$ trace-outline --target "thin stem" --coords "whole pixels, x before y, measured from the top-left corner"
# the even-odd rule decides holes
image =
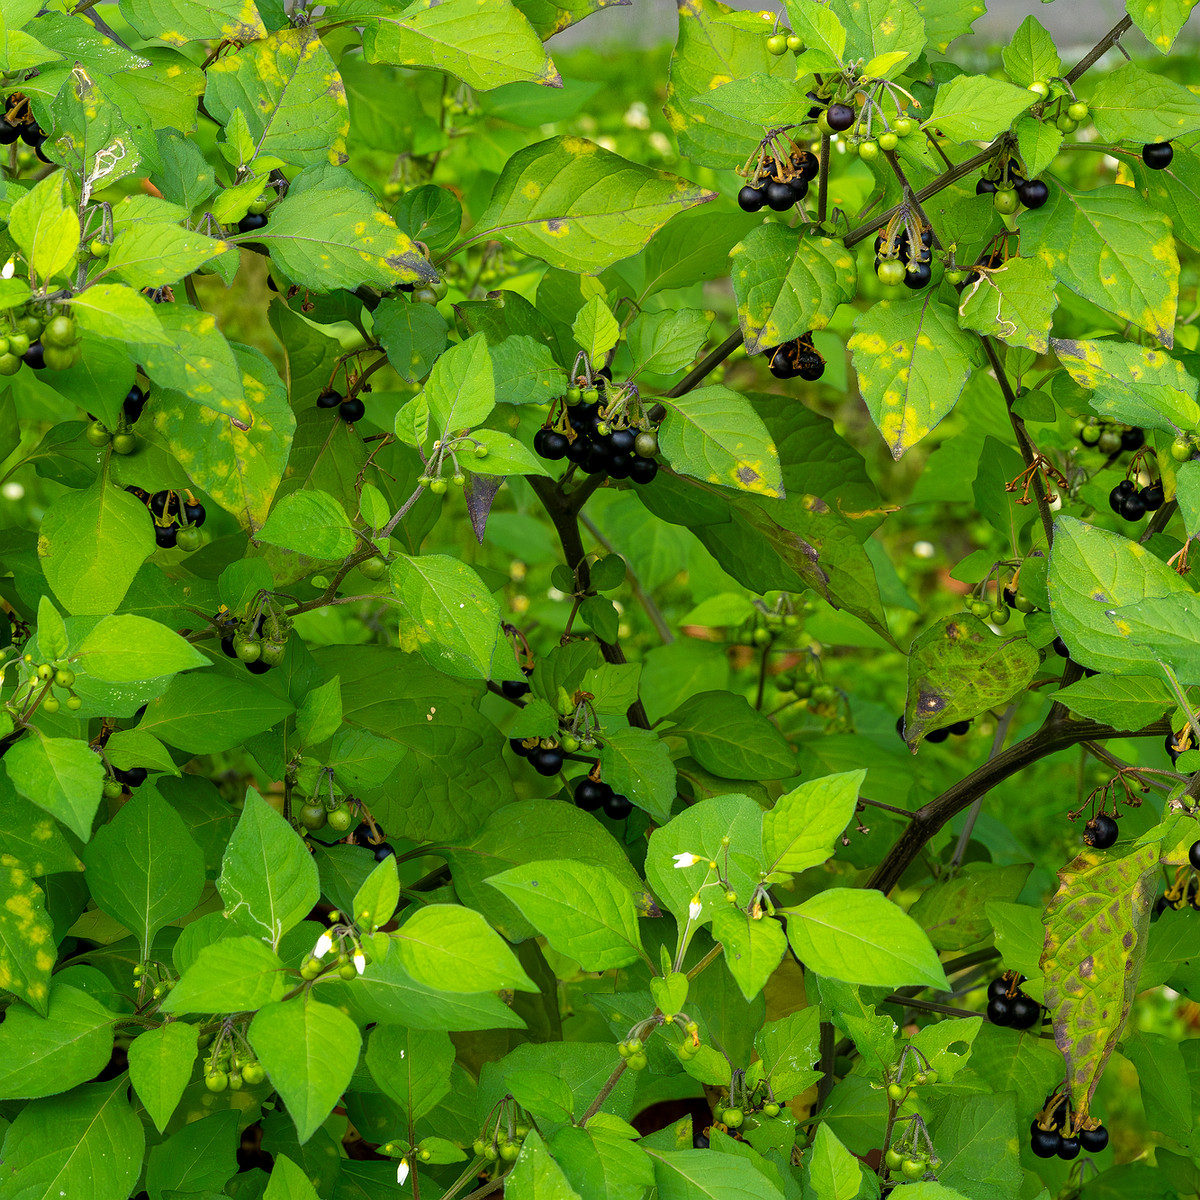
[[[857,803],[871,806],[903,817],[912,820],[913,814],[911,811],[860,796]]]
[[[723,947],[721,943],[717,943],[712,949],[703,956],[695,966],[688,971],[686,976],[689,981],[696,977],[714,961],[722,953]]]
[[[1127,15],[1120,20],[1076,65],[1064,78],[1069,85],[1073,85],[1088,69],[1098,61],[1109,48],[1118,42],[1121,37],[1132,27],[1132,19]]]
[[[940,242],[932,224],[913,191],[900,163],[895,151],[884,150],[884,155],[902,187],[905,199],[916,211],[920,218],[924,228],[928,228],[932,232],[934,246],[940,248]]]
[[[580,1119],[579,1124],[584,1126],[588,1120],[597,1113],[604,1102],[615,1087],[626,1070],[627,1064],[626,1059],[621,1059],[606,1082]]]
[[[1175,784],[1187,781],[1188,777],[1179,773],[1156,768],[1135,767],[1112,754],[1105,748],[1094,742],[1084,742],[1081,749],[1090,753],[1100,761],[1120,772],[1130,772],[1136,775],[1148,786],[1152,786],[1169,793],[1173,788],[1171,783],[1165,783],[1146,776],[1161,776]]]
[[[817,217],[818,223],[824,223],[827,218],[828,196],[828,181],[831,138],[826,134],[822,136],[820,151],[819,166],[818,208]]]
[[[882,1003],[897,1005],[918,1010],[958,1017],[975,1017],[980,1015],[977,1011],[965,1009],[930,1001],[920,1000],[894,993],[883,998]]]
[[[734,332],[692,369],[673,387],[664,395],[668,398],[678,398],[691,390],[705,378],[711,371],[728,357],[745,340],[740,329]]]
[[[831,1022],[821,1021],[819,1028],[819,1055],[818,1068],[823,1074],[817,1085],[818,1089],[817,1102],[815,1107],[818,1112],[824,1104],[834,1085],[834,1070],[836,1046],[835,1028]]]
[[[757,692],[755,706],[756,710],[761,712],[763,704],[769,651],[769,643],[761,648],[760,665],[757,686]]]
[[[981,794],[973,803],[968,811],[964,825],[950,863],[951,871],[956,870],[961,865],[975,824],[980,813],[985,796]],[[1001,750],[1016,709],[1015,703],[1010,704],[998,722],[996,732],[987,758],[990,762]]]
[[[1200,723],[1173,669],[1169,664],[1162,662],[1160,664],[1169,684],[1173,691],[1180,706],[1185,712],[1196,744],[1200,746]]]
[[[390,537],[394,529],[425,491],[424,487],[418,486],[415,490],[388,522],[379,532],[381,538]]]

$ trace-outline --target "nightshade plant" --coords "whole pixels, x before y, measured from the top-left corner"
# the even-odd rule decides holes
[[[912,1200],[1194,1195],[1200,1177],[1194,1116],[1200,1040],[1164,1033],[1162,987],[1200,999],[1193,949],[1200,850],[1200,601],[1187,551],[1200,526],[1198,379],[1195,252],[1200,248],[1200,103],[1172,50],[1192,3],[1142,0],[1072,68],[1032,16],[982,73],[944,57],[984,8],[954,0],[793,0],[765,15],[683,0],[663,109],[679,150],[595,133],[590,86],[560,75],[543,42],[604,0],[338,0],[123,0],[118,4],[5,0],[0,28],[4,146],[0,439],[6,459],[0,736],[0,1200],[365,1197],[848,1200],[910,1189]],[[966,526],[971,536],[922,615],[887,549]],[[1151,44],[1142,62],[1104,55],[1136,27]],[[731,280],[730,333],[715,316]]]

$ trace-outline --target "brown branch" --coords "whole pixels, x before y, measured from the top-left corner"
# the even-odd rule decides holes
[[[1066,82],[1072,85],[1112,47],[1132,26],[1132,19],[1126,15],[1087,53],[1065,77]]]

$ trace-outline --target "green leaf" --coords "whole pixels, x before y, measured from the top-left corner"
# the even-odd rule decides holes
[[[629,374],[630,379],[642,372],[661,375],[675,374],[694,361],[705,341],[712,323],[711,316],[693,308],[639,314],[630,325],[627,333],[628,345],[633,364]]]
[[[797,907],[786,910],[789,943],[807,969],[843,982],[891,987],[914,983],[945,989],[945,974],[926,934],[915,921],[879,892],[833,887],[813,897]]]
[[[1014,125],[1018,140],[1018,148],[1029,179],[1039,176],[1052,165],[1064,140],[1064,134],[1054,125],[1047,121],[1039,120],[1028,114],[1018,118]]]
[[[165,343],[169,340],[163,331],[154,307],[144,296],[130,288],[119,284],[96,284],[77,294],[68,301],[81,329],[105,337],[127,342],[152,343]]]
[[[342,721],[342,711],[340,677],[335,676],[324,684],[309,691],[297,712],[296,721],[296,731],[302,745],[315,745],[325,741],[337,731]]]
[[[401,607],[398,615],[401,647],[408,651],[417,651],[434,666],[450,675],[468,678],[490,678],[499,641],[500,617],[499,604],[470,566],[446,555],[429,554],[416,557],[397,555],[388,566],[392,590]]]
[[[476,911],[457,905],[429,904],[409,918],[393,936],[399,944],[401,962],[414,979],[431,987],[450,992],[477,992],[503,989],[538,990],[505,942]]]
[[[287,989],[283,963],[273,951],[255,936],[229,936],[202,948],[162,1004],[161,1011],[178,1014],[214,1014],[257,1010],[268,1003],[281,999]]]
[[[1136,542],[1070,517],[1058,517],[1047,579],[1053,623],[1075,661],[1090,669],[1120,675],[1159,675],[1158,658],[1123,634],[1106,612],[1152,598],[1188,593],[1188,586],[1172,569]]]
[[[1015,902],[1031,872],[1028,863],[1005,866],[981,863],[964,865],[958,875],[938,882],[927,888],[909,910],[909,915],[925,929],[936,950],[962,950],[986,939],[991,928],[986,909],[988,902]]]
[[[671,808],[676,796],[676,770],[670,758],[669,748],[655,732],[634,727],[607,731],[600,751],[601,771],[605,782],[645,811],[656,821],[663,822],[669,819]]]
[[[127,1051],[131,1084],[158,1131],[162,1133],[174,1112],[190,1079],[197,1051],[198,1027],[182,1022],[175,1021],[162,1024],[157,1028],[143,1031],[130,1045]]]
[[[885,77],[895,77],[901,73],[901,67],[919,55],[925,44],[924,23],[915,5],[908,0],[832,0],[831,8],[847,32],[847,56],[849,60],[860,59],[867,61],[867,74],[876,72]],[[877,61],[886,58],[889,66]],[[813,69],[806,63],[804,69]]]
[[[409,1029],[401,1025],[377,1025],[369,1037],[365,1060],[372,1077],[386,1095],[395,1100],[414,1123],[437,1107],[449,1091],[456,1048],[446,1032]]]
[[[414,303],[396,296],[382,299],[374,314],[374,333],[386,351],[390,363],[400,376],[412,383],[425,377],[446,345],[447,322],[433,305]]]
[[[236,108],[246,116],[257,155],[280,158],[285,163],[303,166],[324,162],[339,164],[347,162],[346,141],[350,126],[345,90],[333,60],[314,26],[281,29],[211,63],[206,70],[205,107],[220,124],[227,124]]]
[[[93,1078],[108,1063],[113,1043],[113,1016],[88,994],[63,983],[56,983],[50,993],[47,1013],[43,1017],[23,1005],[15,1004],[7,1009],[5,1020],[0,1026],[0,1045],[4,1066],[0,1068],[0,1100],[28,1099],[59,1094]]]
[[[950,1194],[1001,1200],[1018,1195],[1022,1185],[1023,1173],[1019,1163],[1009,1151],[1013,1141],[1022,1139],[1025,1133],[1023,1110],[1019,1128],[1015,1096],[1009,1093],[1000,1095],[971,1095],[959,1097],[944,1105],[942,1117],[938,1125],[939,1153],[944,1160],[937,1170],[938,1181]]]
[[[100,758],[85,742],[72,738],[49,738],[34,733],[16,742],[4,756],[5,768],[18,793],[58,819],[84,842],[90,837],[93,819],[100,800],[105,771]]]
[[[321,1003],[307,993],[293,1000],[272,1003],[258,1011],[248,1030],[249,1042],[267,1072],[272,1086],[279,1092],[294,1123],[300,1143],[305,1144],[327,1118],[350,1081],[359,1057],[361,1038],[355,1023],[337,1008]]]
[[[622,6],[630,0],[516,0],[517,7],[526,15],[540,38],[544,40],[555,33],[560,32],[595,12],[611,6]]]
[[[1102,77],[1089,100],[1090,116],[1102,140],[1114,142],[1126,141],[1144,144],[1170,140],[1200,129],[1200,98],[1188,88],[1161,74],[1145,70],[1131,63],[1124,63]]]
[[[779,798],[763,818],[763,852],[768,872],[778,871],[796,873],[821,864],[833,855],[837,840],[853,818],[865,771],[860,770],[831,775],[803,783]]]
[[[1137,1073],[1139,1088],[1149,1128],[1186,1143],[1192,1131],[1194,1122],[1191,1108],[1189,1074],[1177,1039],[1158,1033],[1135,1030],[1121,1042],[1120,1051],[1133,1065]]]
[[[1165,55],[1170,50],[1177,36],[1187,22],[1196,0],[1127,0],[1126,9],[1135,24],[1153,46]]]
[[[207,672],[203,675],[192,673],[176,676],[163,694],[150,701],[138,729],[191,754],[210,754],[240,746],[247,739],[268,729],[292,713],[293,707],[290,702],[248,677],[221,676]]]
[[[472,241],[486,236],[503,238],[520,251],[568,271],[591,275],[639,251],[673,214],[713,199],[715,194],[706,192],[678,177],[630,162],[583,138],[560,135],[519,151],[510,158],[495,186],[491,200],[472,232]]]
[[[1092,392],[1089,403],[1101,415],[1151,429],[1158,429],[1173,436],[1190,431],[1200,425],[1200,406],[1197,402],[1197,380],[1189,374],[1181,362],[1159,350],[1145,348],[1129,342],[1104,339],[1083,341],[1053,339],[1053,352],[1076,383]]]
[[[695,104],[714,109],[724,117],[764,126],[791,124],[798,108],[811,105],[804,82],[763,74],[755,74],[721,83],[708,97],[697,96]]]
[[[121,0],[120,10],[125,19],[146,38],[159,38],[177,47],[191,41],[221,39],[236,43],[252,42],[265,36],[266,30],[254,5],[242,0],[208,0],[201,6],[192,5],[183,0]]]
[[[820,1007],[814,1006],[798,1010],[781,1019],[764,1023],[754,1036],[754,1046],[758,1053],[765,1077],[770,1081],[773,1094],[783,1103],[800,1094],[820,1078],[822,1074],[806,1065],[819,1060],[820,1020]]]
[[[395,864],[390,857],[378,864],[356,892],[353,904],[353,918],[361,927],[372,931],[390,921],[395,913],[399,898],[399,879]]]
[[[83,851],[91,893],[98,907],[130,930],[140,942],[143,959],[148,959],[155,934],[168,923],[187,914],[198,904],[205,882],[203,854],[174,808],[148,789],[131,798],[112,820],[102,826]]]
[[[807,1164],[809,1183],[819,1200],[853,1200],[859,1193],[859,1188],[862,1181],[862,1167],[859,1161],[843,1144],[832,1131],[828,1125],[823,1123],[819,1127],[811,1149],[811,1156]]]
[[[314,860],[287,821],[260,797],[254,788],[248,788],[241,816],[225,852],[217,887],[224,901],[227,915],[248,931],[264,939],[276,950],[283,935],[302,920],[319,898],[318,872]]]
[[[550,472],[545,461],[538,457],[520,441],[502,432],[488,429],[476,428],[471,435],[477,442],[487,447],[488,453],[482,461],[466,459],[460,461],[464,471],[496,476],[523,475],[537,475],[548,476]]]
[[[743,696],[729,692],[702,692],[692,697],[665,718],[674,724],[668,734],[686,738],[689,753],[706,770],[722,778],[734,780],[787,778],[797,772],[794,752],[786,739],[765,716],[751,708]]]
[[[512,1169],[505,1177],[505,1195],[511,1200],[582,1200],[568,1182],[561,1167],[549,1153],[538,1131],[532,1131],[523,1141],[519,1155]]]
[[[1011,346],[1021,346],[1042,354],[1047,352],[1053,315],[1058,303],[1054,290],[1054,279],[1046,263],[1041,259],[1014,257],[1007,260],[1001,268],[976,275],[960,293],[959,322],[962,328],[995,337]]]
[[[433,8],[408,9],[395,17],[379,17],[367,24],[363,40],[366,61],[396,63],[411,68],[444,71],[480,92],[523,80],[559,88],[562,80],[526,16],[509,0],[449,0]]]
[[[431,417],[444,435],[479,424],[489,415],[495,405],[495,386],[491,359],[485,334],[478,333],[441,355],[433,367],[424,390]]]
[[[620,328],[602,296],[597,295],[592,297],[578,313],[572,326],[572,331],[576,344],[583,349],[592,363],[602,362],[609,351],[615,347],[620,339]]]
[[[53,923],[46,911],[44,893],[30,878],[26,869],[6,859],[0,861],[0,882],[6,901],[0,908],[0,986],[26,1002],[42,1015],[46,1015],[51,971],[55,964]]]
[[[974,717],[994,707],[1002,707],[1024,690],[1037,672],[1041,658],[1025,637],[995,635],[985,621],[963,613],[941,620],[918,636],[910,647],[904,730],[905,740],[913,750],[929,732]]]
[[[261,540],[319,560],[331,561],[343,559],[353,551],[356,541],[345,511],[335,498],[322,491],[303,490],[288,494],[274,507],[258,535]]]
[[[668,412],[658,431],[661,451],[675,471],[721,486],[736,488],[769,497],[782,496],[782,478],[777,449],[764,424],[744,397],[719,384],[696,389],[677,399],[662,398]]]
[[[708,862],[719,862],[726,872],[725,883],[740,896],[750,897],[760,880],[762,864],[761,836],[762,810],[746,796],[734,794],[709,798],[693,805],[651,833],[645,868],[647,881],[661,901],[683,922],[694,897],[699,896],[703,910],[695,923],[703,923],[728,906],[722,889],[702,886],[714,879]]]
[[[553,352],[548,346],[527,335],[512,335],[490,346],[497,403],[514,404],[547,403],[562,393],[564,385],[564,373],[555,361]]]
[[[186,229],[172,222],[140,221],[118,231],[101,271],[91,281],[96,284],[114,276],[134,288],[169,286],[231,248],[228,242]],[[160,308],[156,313],[161,326],[166,315]],[[154,343],[161,339],[155,331]]]
[[[1200,679],[1200,646],[1191,623],[1200,611],[1200,598],[1189,592],[1155,597],[1106,612],[1119,635],[1159,662],[1173,668],[1180,682],[1188,684]]]
[[[923,128],[935,129],[952,142],[990,141],[1009,127],[1017,117],[1039,98],[1033,93],[1003,81],[980,75],[958,75],[938,88],[932,114],[923,124]]]
[[[543,935],[554,950],[575,960],[583,970],[600,972],[629,965],[638,959],[641,946],[636,910],[627,886],[601,866],[564,860],[551,860],[518,866],[490,877],[487,882],[513,902],[529,922]]]
[[[81,871],[83,868],[58,825],[51,817],[17,794],[8,776],[0,772],[0,856],[0,860],[34,878],[57,873]]]
[[[1136,188],[1145,196],[1153,208],[1165,214],[1171,221],[1176,238],[1194,249],[1200,244],[1200,156],[1177,142],[1170,165],[1162,171],[1146,168],[1139,157],[1130,163]]]
[[[506,1073],[506,1083],[516,1102],[536,1117],[559,1123],[569,1123],[573,1114],[574,1098],[569,1087],[561,1078],[549,1072],[535,1071],[516,1071]]]
[[[876,1013],[874,1005],[863,1000],[858,987],[823,976],[809,976],[815,979],[817,992],[820,996],[822,1013],[827,1012],[832,1024],[852,1040],[867,1065],[875,1071],[890,1067],[895,1062],[898,1051],[896,1040],[898,1032],[895,1022],[885,1013]],[[810,1055],[800,1061],[811,1062],[816,1060]]]
[[[31,276],[43,283],[64,272],[74,261],[75,252],[79,244],[79,216],[63,195],[67,176],[62,172],[54,172],[18,197],[9,212],[7,228],[10,236],[26,259]]]
[[[795,77],[795,66],[773,58],[765,48],[768,27],[744,28],[721,20],[734,11],[716,0],[696,0],[679,8],[678,38],[670,61],[665,115],[676,137],[681,155],[697,165],[730,171],[743,163],[763,134],[761,125],[708,106],[714,89],[730,81],[765,74]],[[793,25],[812,49],[807,52],[805,69],[820,69],[817,35],[808,31],[792,11]],[[804,0],[803,8],[823,14],[827,11],[817,4]],[[806,65],[808,56],[815,62],[811,68]],[[824,68],[837,67],[831,60]]]
[[[1118,727],[1141,728],[1156,721],[1175,705],[1175,699],[1163,680],[1149,676],[1130,675],[1126,676],[1098,675],[1090,678],[1085,678],[1055,692],[1055,699],[1064,704],[1075,714]]]
[[[39,651],[44,658],[53,662],[66,657],[68,649],[68,639],[63,618],[47,595],[41,595],[38,604],[36,625]]]
[[[1046,82],[1053,77],[1062,74],[1062,64],[1052,37],[1036,18],[1029,14],[1017,28],[1009,44],[1002,52],[1005,70],[1014,84],[1025,87],[1036,81]]]
[[[437,274],[407,235],[399,231],[391,217],[379,209],[373,195],[346,169],[325,166],[305,168],[293,181],[287,196],[272,209],[269,226],[253,233],[252,239],[268,248],[272,261],[296,284],[322,293],[344,288],[353,290],[363,284],[389,289],[398,284],[433,282]]]
[[[126,1098],[128,1083],[123,1074],[111,1081],[82,1085],[64,1096],[30,1102],[17,1114],[4,1139],[5,1176],[0,1195],[5,1200],[36,1200],[83,1195],[92,1200],[127,1200],[140,1174],[145,1142],[143,1127]]]
[[[262,1200],[320,1200],[311,1180],[304,1170],[287,1156],[276,1153]]]
[[[462,205],[453,193],[442,187],[426,184],[406,191],[393,206],[392,214],[398,226],[411,237],[424,243],[434,252],[449,248],[457,238],[462,225]],[[427,308],[431,306],[411,305],[414,309]],[[370,75],[374,80],[379,75],[374,72]]]
[[[255,415],[248,403],[243,383],[243,373],[230,344],[218,328],[214,316],[181,304],[159,306],[160,321],[170,340],[169,345],[140,345],[139,358],[144,370],[155,384],[183,393],[196,405],[212,410],[216,414],[239,421],[248,429],[254,427]]]
[[[1026,212],[1021,219],[1022,232],[1060,283],[1109,312],[1146,330],[1169,348],[1173,343],[1178,290],[1178,259],[1169,219],[1151,209],[1132,188],[1112,185],[1077,193],[1051,180],[1049,200],[1043,208]]]
[[[46,579],[59,602],[72,615],[106,615],[119,606],[140,566],[154,549],[153,525],[144,505],[132,495],[108,484],[103,471],[86,491],[68,491],[51,504],[42,521],[38,541],[38,554]]]
[[[783,1193],[749,1161],[743,1158],[696,1149],[677,1151],[647,1150],[654,1163],[655,1180],[660,1200],[756,1200],[783,1200]]]
[[[1108,1059],[1119,1040],[1137,991],[1141,965],[1145,955],[1151,909],[1158,886],[1159,844],[1138,845],[1124,855],[1087,849],[1058,872],[1060,885],[1045,914],[1046,939],[1041,963],[1045,976],[1045,1002],[1053,1017],[1055,1041],[1064,1056],[1076,1122],[1088,1115],[1090,1102]]]
[[[787,939],[778,921],[770,917],[755,919],[737,907],[727,906],[716,909],[713,915],[712,932],[714,939],[722,944],[727,967],[747,1001],[753,1000],[763,989],[787,950]]]
[[[973,368],[982,364],[982,351],[978,339],[958,328],[955,311],[938,303],[935,295],[928,293],[910,300],[877,302],[855,320],[855,331],[848,344],[862,394],[872,418],[896,460],[922,439],[953,409]]]
[[[749,354],[755,354],[791,340],[807,332],[826,327],[838,305],[854,299],[858,279],[854,258],[838,241],[819,236],[797,238],[795,231],[776,223],[757,226],[730,250],[733,286],[738,306],[738,316]]]
[[[105,616],[86,636],[72,656],[72,662],[79,662],[91,677],[108,682],[121,683],[148,680],[208,665],[210,660],[178,634],[156,621],[133,615]]]

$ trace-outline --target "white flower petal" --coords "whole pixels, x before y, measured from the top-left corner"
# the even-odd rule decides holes
[[[702,905],[699,896],[694,896],[690,903],[688,912],[690,920],[695,921],[700,915],[702,911]]]
[[[683,852],[674,855],[674,865],[676,869],[681,869],[690,867],[699,861],[699,856],[689,852]]]
[[[397,1172],[397,1185],[403,1185],[410,1173],[410,1169],[406,1159],[401,1159],[398,1165]]]
[[[363,952],[358,952],[353,955],[353,962],[358,974],[361,975],[364,973],[366,962]]]
[[[323,933],[318,939],[313,951],[313,956],[319,959],[323,958],[329,953],[332,948],[332,939],[328,933]]]

